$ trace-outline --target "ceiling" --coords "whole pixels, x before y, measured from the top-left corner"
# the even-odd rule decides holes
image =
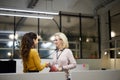
[[[44,11],[63,11],[72,12],[92,14],[94,11],[94,10],[102,7],[112,2],[113,1],[115,0],[0,0],[0,7],[9,8],[24,9],[30,9]]]
[[[86,14],[94,16],[96,11],[112,2],[116,0],[0,0],[0,8],[6,8],[28,10],[43,11],[58,12],[60,11],[72,13],[79,13]],[[24,18],[18,17],[16,19],[16,25],[18,30],[24,31],[28,29],[29,30],[34,30],[34,27],[37,27],[38,24],[37,19]],[[74,27],[77,26],[78,26],[79,21],[80,20],[74,17],[64,17],[62,18],[62,22],[64,25],[62,26],[68,26],[64,28],[67,29],[68,29],[72,31],[74,28],[74,33],[75,33],[79,32],[77,28],[76,27],[76,31]],[[5,30],[13,30],[14,18],[12,17],[4,16],[0,16],[0,30],[4,31]],[[58,29],[59,26],[59,18],[58,16],[54,16],[54,20],[56,21],[45,20],[41,20],[41,23],[40,21],[42,28],[43,26],[45,30],[46,28],[46,32],[50,30],[49,29],[50,26],[51,28],[51,33],[53,29]],[[83,24],[85,27],[83,28],[90,29],[95,28],[92,26],[96,25],[94,19],[85,19],[83,20]],[[23,26],[27,26],[23,28],[20,27]],[[30,28],[29,27],[29,26],[35,26]],[[58,27],[54,27],[54,26],[58,26]],[[71,23],[68,22],[71,21]],[[49,27],[45,27],[48,26],[49,26]]]

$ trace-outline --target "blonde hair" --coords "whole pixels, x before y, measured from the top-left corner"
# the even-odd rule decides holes
[[[58,32],[54,34],[54,36],[58,36],[61,40],[62,38],[63,43],[62,48],[68,48],[69,47],[68,40],[65,34],[61,32]]]

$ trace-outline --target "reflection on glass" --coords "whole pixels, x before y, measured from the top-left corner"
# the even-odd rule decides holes
[[[96,24],[97,23],[95,19],[93,18],[88,19],[90,18],[82,18],[82,51],[83,55],[82,53],[83,57],[83,58],[87,59],[88,58],[93,59],[98,58],[98,53],[99,55],[98,48],[98,30],[97,32],[98,28]]]
[[[13,58],[20,58],[20,50],[19,52],[20,45],[20,41],[24,33],[29,32],[33,32],[40,33],[42,40],[41,39],[38,45],[41,58],[52,58],[52,54],[55,48],[55,46],[50,40],[51,35],[52,35],[55,33],[60,31],[60,27],[62,28],[62,32],[65,33],[68,38],[69,44],[70,45],[69,47],[73,52],[73,54],[75,58],[79,58],[81,57],[80,54],[84,55],[83,56],[83,58],[96,58],[97,55],[98,57],[98,35],[97,30],[98,30],[96,26],[96,20],[94,19],[89,19],[87,18],[83,19],[82,17],[82,36],[80,36],[80,21],[79,17],[69,16],[62,16],[62,21],[60,26],[60,21],[59,16],[54,16],[54,18],[55,19],[51,20],[40,19],[39,30],[38,29],[38,19],[31,18],[15,17],[16,19],[16,34],[18,34],[18,35],[15,39],[15,52],[13,56]],[[0,16],[0,37],[1,35],[0,44],[0,58],[4,58],[4,59],[8,58],[8,57],[7,53],[9,52],[13,53],[13,43],[11,42],[14,36],[10,37],[9,35],[14,33],[14,17],[4,16]],[[82,53],[80,53],[80,51],[81,47],[80,42],[82,42]]]
[[[54,43],[46,41],[43,41],[39,43],[40,47],[40,53],[39,51],[41,58],[52,58],[52,53],[55,51],[56,47],[54,44]]]

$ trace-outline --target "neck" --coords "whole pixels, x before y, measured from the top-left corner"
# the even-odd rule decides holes
[[[59,46],[58,51],[62,51],[64,48],[61,47],[61,49]]]

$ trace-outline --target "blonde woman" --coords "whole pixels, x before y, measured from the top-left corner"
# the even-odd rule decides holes
[[[50,62],[50,69],[51,67],[50,71],[53,72],[59,71],[63,71],[67,74],[66,75],[67,80],[70,80],[69,75],[69,70],[75,68],[76,66],[76,61],[71,50],[69,48],[68,40],[65,34],[60,32],[56,33],[53,35],[55,37],[54,42],[54,43],[56,46],[56,50],[55,50],[52,62]]]

